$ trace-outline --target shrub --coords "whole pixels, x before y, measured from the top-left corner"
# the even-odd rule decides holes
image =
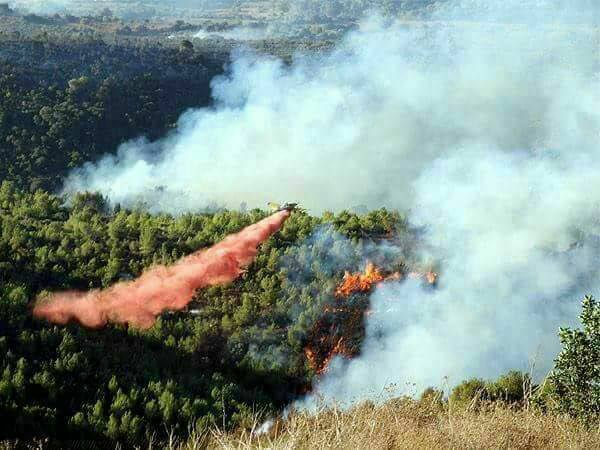
[[[449,400],[451,405],[468,406],[472,403],[476,402],[479,399],[485,399],[487,396],[486,384],[482,379],[472,378],[461,383],[453,389]]]
[[[582,304],[582,311],[580,317],[583,329],[561,328],[559,335],[563,348],[556,361],[555,368],[550,378],[554,388],[554,394],[559,410],[588,421],[600,420],[600,304],[591,296],[586,296]]]
[[[504,401],[510,403],[515,403],[524,401],[525,397],[531,385],[530,376],[518,371],[511,371],[500,377],[494,382],[489,382],[486,388],[491,400]]]

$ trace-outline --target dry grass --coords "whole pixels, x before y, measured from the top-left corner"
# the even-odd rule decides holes
[[[253,431],[241,430],[235,433],[225,433],[215,430],[199,434],[193,432],[185,443],[179,443],[174,439],[145,447],[150,449],[191,450],[236,449],[338,449],[362,450],[367,449],[497,449],[600,449],[600,423],[594,428],[587,428],[577,421],[554,414],[543,414],[538,411],[494,405],[449,410],[447,406],[443,406],[407,400],[395,400],[380,406],[364,404],[345,412],[329,409],[315,415],[305,414],[293,414],[285,420],[278,420],[268,433],[259,435]],[[44,449],[44,445],[31,443],[25,447],[0,442],[0,450],[11,450],[19,448]],[[257,421],[255,430],[261,425]]]
[[[416,402],[399,400],[381,406],[361,405],[347,412],[331,410],[315,415],[297,414],[275,424],[269,433],[258,436],[253,432],[243,431],[233,434],[214,432],[192,437],[183,445],[171,444],[170,448],[179,450],[214,449],[316,449],[325,448],[362,450],[367,449],[427,449],[436,448],[451,449],[462,448],[485,449],[499,448],[548,449],[557,448],[580,449],[600,449],[600,426],[593,429],[587,429],[575,421],[564,417],[522,409],[512,409],[494,404],[483,408],[450,411],[446,408],[435,405],[424,405]]]

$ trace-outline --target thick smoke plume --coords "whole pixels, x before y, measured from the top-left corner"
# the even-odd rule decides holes
[[[195,291],[203,287],[230,282],[236,279],[257,254],[257,247],[280,228],[289,216],[289,211],[281,211],[248,227],[206,250],[201,250],[182,259],[170,267],[160,266],[152,268],[135,280],[119,283],[105,290],[97,290],[89,292],[69,292],[57,293],[38,302],[33,311],[35,317],[60,324],[76,321],[86,327],[99,328],[111,323],[127,324],[133,327],[144,329],[151,328],[158,316],[166,310],[181,310],[191,301]]]
[[[145,201],[156,208],[174,212],[201,208],[214,202],[235,208],[244,200],[249,206],[262,205],[277,191],[277,197],[299,202],[313,211],[361,206],[407,208],[411,223],[425,230],[423,247],[441,264],[438,290],[424,292],[416,282],[391,283],[374,294],[361,358],[336,362],[316,390],[328,400],[347,401],[353,398],[380,397],[389,383],[417,390],[428,385],[454,384],[469,376],[493,377],[511,369],[527,369],[534,363],[539,375],[548,370],[557,351],[557,329],[576,320],[580,295],[600,292],[600,220],[600,98],[598,5],[583,0],[573,2],[487,1],[445,1],[432,22],[390,22],[377,17],[366,20],[328,55],[297,58],[290,67],[275,59],[243,55],[234,60],[227,75],[213,81],[214,108],[189,111],[180,119],[178,132],[158,143],[129,142],[114,155],[72,173],[65,191],[98,190],[121,204]]]
[[[189,111],[180,118],[178,130],[165,140],[150,144],[140,139],[123,145],[116,154],[74,172],[66,182],[65,191],[99,190],[116,202],[129,204],[143,201],[156,209],[176,213],[217,204],[236,209],[243,200],[251,207],[264,205],[276,191],[280,199],[300,199],[310,210],[341,209],[356,205],[402,207],[414,207],[414,182],[436,158],[477,146],[505,151],[563,148],[566,140],[592,137],[570,125],[582,114],[593,114],[594,92],[589,89],[598,60],[596,28],[585,25],[532,26],[526,24],[466,23],[453,21],[417,24],[388,23],[376,18],[362,22],[361,31],[349,35],[335,50],[326,56],[299,57],[290,68],[276,59],[243,54],[233,60],[228,75],[213,80],[213,94],[216,107]],[[585,151],[586,146],[577,146],[576,152]]]

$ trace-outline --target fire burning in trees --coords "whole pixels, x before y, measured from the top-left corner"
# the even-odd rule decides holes
[[[364,336],[363,314],[369,304],[363,299],[357,299],[353,301],[341,301],[337,299],[335,305],[328,306],[313,327],[308,343],[303,350],[311,368],[320,375],[326,372],[330,361],[337,354],[349,359],[359,354],[360,344]]]
[[[335,295],[337,297],[347,297],[356,292],[369,292],[373,286],[385,280],[385,278],[377,267],[373,263],[368,262],[364,273],[351,274],[350,272],[346,271],[342,282],[336,290]]]
[[[330,362],[335,355],[340,355],[350,360],[359,354],[360,345],[365,332],[364,317],[369,314],[369,301],[364,294],[368,294],[380,284],[387,281],[400,280],[406,278],[423,280],[427,285],[434,286],[437,282],[438,274],[432,271],[419,272],[415,271],[409,272],[405,275],[400,272],[392,272],[387,274],[371,262],[367,262],[364,273],[355,273],[345,272],[343,279],[335,291],[335,298],[333,303],[325,306],[323,313],[313,327],[309,340],[304,349],[305,355],[310,366],[319,376],[326,372]]]
[[[359,273],[353,274],[347,271],[345,273],[342,282],[337,288],[334,295],[339,298],[346,298],[355,293],[367,293],[382,282],[394,280],[400,280],[405,276],[400,272],[394,272],[384,275],[383,271],[377,267],[371,262],[367,262],[364,273]],[[411,271],[405,277],[412,279],[421,279],[429,285],[436,285],[438,276],[436,272],[430,271],[423,272]]]
[[[340,355],[348,359],[352,358],[357,354],[354,347],[347,347],[343,336],[334,340],[335,343],[331,349],[327,352],[320,354],[319,349],[316,350],[309,346],[305,347],[305,355],[311,367],[315,370],[317,374],[321,375],[327,371],[331,359],[336,355]],[[322,336],[320,343],[324,346],[330,345],[332,341],[328,341],[326,337]]]
[[[33,311],[35,317],[59,324],[65,324],[73,320],[86,327],[99,328],[111,323],[120,323],[143,329],[150,328],[155,322],[157,317],[166,310],[181,310],[191,301],[195,291],[200,288],[233,281],[242,273],[244,268],[252,262],[258,251],[258,246],[281,228],[286,219],[290,216],[290,211],[284,209],[248,227],[207,249],[199,251],[183,258],[170,267],[158,266],[147,271],[135,280],[119,283],[107,289],[84,292],[73,291],[53,294],[48,298],[37,302]]]

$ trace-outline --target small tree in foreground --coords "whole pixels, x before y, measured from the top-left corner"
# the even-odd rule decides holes
[[[594,421],[600,419],[600,304],[591,296],[586,296],[582,304],[583,308],[580,317],[583,329],[561,328],[559,335],[563,348],[556,361],[556,365],[550,378],[553,385],[555,398],[559,409],[573,416],[583,418],[588,421]]]

